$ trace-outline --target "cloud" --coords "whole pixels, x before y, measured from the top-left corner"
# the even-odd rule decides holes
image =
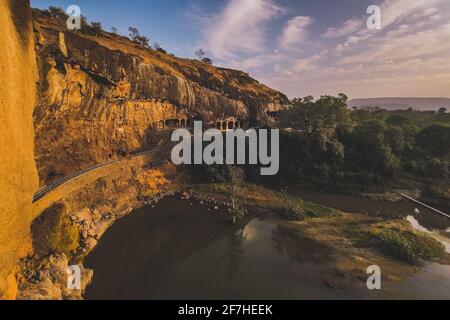
[[[353,96],[388,95],[444,95],[442,89],[450,83],[450,61],[447,57],[450,53],[450,24],[448,20],[450,13],[450,2],[445,0],[391,1],[381,2],[383,26],[382,30],[370,31],[362,24],[366,16],[351,19],[336,27],[329,28],[320,42],[331,50],[320,56],[305,57],[292,62],[290,68],[293,72],[289,78],[284,73],[273,77],[269,83],[279,88],[283,88],[290,95],[320,94],[327,90],[334,94],[344,91]],[[345,36],[345,39],[336,45],[335,41]],[[303,94],[296,92],[300,87]]]
[[[324,38],[337,38],[355,33],[363,28],[363,24],[361,19],[354,18],[349,20],[348,20],[341,25],[337,27],[332,27],[328,28],[326,32],[323,35]]]
[[[450,15],[450,0],[385,0],[380,3],[382,18],[382,30],[370,30],[365,26],[368,15],[364,10],[356,17],[354,11],[344,23],[331,26],[322,34],[313,32],[320,23],[327,24],[326,20],[321,21],[310,12],[306,15],[297,15],[281,25],[275,19],[287,14],[287,9],[275,4],[274,0],[228,0],[225,6],[212,15],[204,15],[203,38],[204,48],[213,54],[218,65],[244,70],[265,83],[292,96],[297,96],[346,93],[350,96],[392,95],[448,95],[446,86],[450,86],[450,23],[447,19]],[[296,51],[296,45],[306,41],[309,44]]]
[[[265,51],[267,38],[267,24],[273,19],[285,13],[284,8],[276,4],[271,0],[230,0],[221,12],[207,19],[207,24],[204,28],[204,47],[216,58],[224,60],[231,59],[236,59],[241,54],[259,54]]]
[[[448,4],[448,0],[400,0],[392,1],[386,0],[381,4],[382,22],[383,28],[386,28],[395,23],[399,23],[407,19],[417,20],[416,21],[430,16],[430,13],[435,14],[439,12],[439,7]]]
[[[231,68],[239,70],[245,70],[245,71],[258,69],[267,67],[268,65],[273,66],[278,65],[277,69],[280,70],[280,67],[278,63],[282,62],[286,57],[281,54],[274,52],[275,53],[264,54],[252,56],[247,58],[239,59],[235,59],[227,60],[226,64],[222,65],[225,67]]]
[[[289,20],[285,25],[281,35],[279,39],[279,45],[284,48],[290,48],[293,46],[297,45],[301,42],[306,40],[308,36],[307,28],[311,25],[313,21],[312,17],[306,16],[298,16]]]

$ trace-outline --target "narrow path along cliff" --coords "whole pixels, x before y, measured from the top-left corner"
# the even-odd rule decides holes
[[[67,196],[71,192],[75,191],[77,187],[70,188],[66,185],[71,184],[76,184],[76,179],[81,177],[95,172],[95,178],[97,179],[109,174],[107,168],[108,170],[111,166],[118,165],[125,167],[129,166],[130,162],[137,162],[135,161],[129,161],[139,159],[143,157],[150,162],[151,157],[150,156],[156,152],[154,151],[146,151],[130,157],[126,159],[120,159],[98,164],[82,170],[54,182],[49,185],[42,188],[35,193],[33,197],[33,203],[38,205],[39,201],[53,192],[55,192],[57,188],[63,188],[67,190],[65,194],[59,191],[61,197],[53,201],[57,201]],[[86,185],[78,184],[78,189],[83,187]]]

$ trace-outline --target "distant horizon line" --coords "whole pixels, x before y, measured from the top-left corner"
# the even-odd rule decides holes
[[[370,99],[449,99],[450,101],[450,97],[440,97],[430,96],[424,97],[406,96],[402,96],[404,97],[398,96],[383,96],[379,97],[375,97],[357,98],[351,98],[350,100]]]
[[[350,97],[347,95],[349,99],[348,98],[349,101],[353,100],[372,99],[446,99],[450,100],[450,95],[449,97],[439,96],[425,96],[421,97],[413,96],[381,96],[361,97]],[[329,95],[331,96],[335,96],[337,95],[333,94],[324,93],[319,96],[315,96],[311,94],[307,94],[305,95],[292,97],[292,98],[288,95],[287,95],[290,100],[294,98],[312,96],[316,99],[317,97]],[[279,91],[283,93],[282,91],[278,90]]]

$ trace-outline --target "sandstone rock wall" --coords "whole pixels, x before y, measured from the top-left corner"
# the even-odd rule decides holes
[[[288,100],[284,95],[261,84],[241,71],[216,68],[200,61],[177,58],[157,51],[140,47],[126,38],[105,33],[95,37],[67,31],[63,23],[56,21],[40,11],[35,11],[35,29],[40,78],[39,99],[35,113],[36,137],[36,156],[41,186],[92,165],[117,158],[129,153],[152,149],[161,139],[161,123],[178,119],[201,120],[213,127],[218,120],[230,118],[249,121],[254,123],[268,121],[267,112],[282,108]]]
[[[13,270],[19,257],[30,251],[29,229],[31,222],[41,211],[32,209],[32,197],[39,185],[43,185],[92,165],[123,157],[129,153],[152,149],[168,134],[166,125],[178,119],[201,120],[212,127],[218,121],[226,119],[245,120],[255,124],[270,121],[266,112],[276,112],[288,102],[284,95],[261,84],[242,72],[214,67],[198,61],[178,58],[139,46],[125,38],[104,33],[95,37],[67,31],[62,22],[53,20],[44,13],[35,10],[33,19],[28,0],[2,0],[0,4],[0,108],[0,124],[3,130],[0,136],[0,175],[2,179],[0,186],[0,297],[13,298],[16,294],[16,285]],[[100,179],[65,198],[70,210],[75,212],[89,208],[99,208],[99,212],[117,210],[133,204],[149,190],[155,190],[154,170],[144,168],[125,175]],[[161,174],[165,175],[170,171],[166,167]]]
[[[1,179],[0,188],[0,297],[12,299],[15,295],[15,281],[12,275],[12,270],[19,256],[25,249],[28,237],[31,214],[32,195],[37,188],[38,178],[34,158],[34,140],[32,114],[35,103],[35,83],[37,78],[31,16],[29,0],[1,0],[0,5],[0,124],[2,131],[0,138],[0,175]]]

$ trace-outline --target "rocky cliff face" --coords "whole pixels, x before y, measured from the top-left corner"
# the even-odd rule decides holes
[[[0,124],[2,131],[0,138],[0,175],[1,179],[0,188],[0,298],[13,298],[15,294],[15,281],[12,275],[13,268],[18,258],[25,249],[28,237],[31,214],[32,196],[36,189],[38,180],[34,158],[34,140],[32,114],[35,103],[35,83],[37,78],[31,16],[28,0],[2,0],[0,4],[0,58]]]
[[[123,157],[129,153],[152,149],[168,136],[171,128],[191,126],[194,120],[202,120],[207,127],[264,124],[271,122],[270,115],[280,110],[288,101],[284,95],[259,83],[243,72],[217,68],[199,61],[178,58],[140,46],[125,38],[105,33],[95,36],[88,36],[67,30],[63,21],[50,18],[46,13],[34,10],[32,16],[28,0],[5,0],[0,2],[0,97],[0,124],[3,130],[0,140],[0,175],[3,179],[0,187],[0,298],[14,298],[17,294],[17,285],[14,270],[19,258],[31,252],[30,224],[41,212],[32,205],[32,197],[40,184],[44,185],[94,164]],[[65,197],[63,201],[79,226],[81,240],[78,254],[82,255],[92,249],[92,244],[116,218],[129,212],[130,206],[142,206],[142,200],[162,190],[158,181],[174,181],[178,175],[167,161],[163,160],[158,169],[146,164],[128,168],[85,186]],[[55,286],[61,290],[60,279],[34,279],[36,268],[22,263],[22,267],[32,280],[18,276],[22,298],[36,297],[37,292]],[[109,219],[96,219],[97,212]],[[56,290],[57,296],[64,297],[64,292]],[[162,178],[156,179],[154,172],[159,172]],[[43,269],[45,276],[46,264],[41,264]],[[27,286],[37,281],[38,285]]]
[[[259,83],[243,72],[217,68],[199,61],[178,58],[140,46],[126,38],[105,33],[95,36],[85,36],[78,32],[68,32],[63,23],[53,19],[41,11],[35,11],[35,31],[40,80],[39,87],[39,99],[35,112],[36,140],[36,160],[42,185],[91,165],[119,157],[127,153],[151,149],[165,133],[165,129],[177,126],[189,126],[194,119],[203,120],[209,127],[215,127],[218,121],[229,119],[243,123],[263,123],[269,121],[268,113],[280,110],[287,101],[286,96]]]

